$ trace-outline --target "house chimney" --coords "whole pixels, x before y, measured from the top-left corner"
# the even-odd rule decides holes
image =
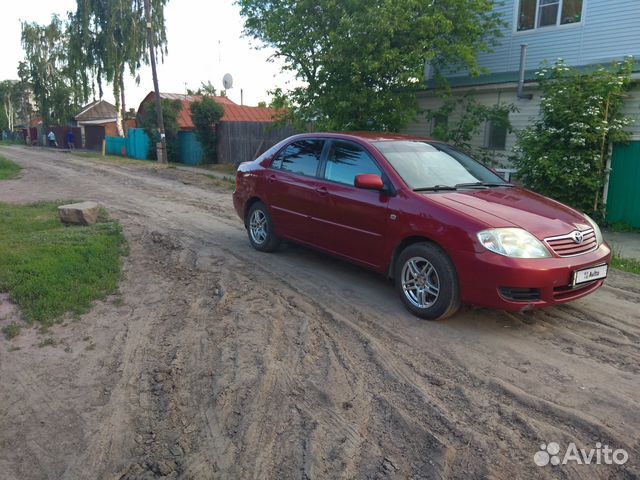
[[[534,98],[532,94],[524,94],[525,67],[526,63],[526,58],[527,44],[521,44],[520,62],[519,73],[519,79],[517,89],[517,99],[530,99]]]

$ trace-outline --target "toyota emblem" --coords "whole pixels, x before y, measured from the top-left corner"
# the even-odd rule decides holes
[[[580,244],[583,242],[584,238],[582,232],[578,231],[574,231],[572,235],[572,237],[575,243]]]

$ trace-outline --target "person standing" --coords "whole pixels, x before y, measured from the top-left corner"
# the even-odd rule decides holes
[[[49,133],[48,135],[47,135],[49,147],[55,148],[56,146],[57,148],[56,136],[52,129]]]
[[[68,147],[71,151],[72,150],[75,148],[75,136],[73,131],[71,130],[69,130],[67,134],[67,141]]]

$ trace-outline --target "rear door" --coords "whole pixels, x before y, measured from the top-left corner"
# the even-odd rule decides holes
[[[320,139],[303,139],[292,143],[283,149],[273,160],[267,174],[267,199],[276,229],[276,235],[282,236],[307,243],[316,244],[316,236],[311,219],[316,212],[318,198],[316,190],[319,186],[318,178],[325,141]]]
[[[316,193],[319,198],[317,217],[313,220],[319,225],[316,230],[322,232],[321,246],[331,251],[376,268],[381,266],[384,261],[382,257],[383,244],[387,226],[387,210],[389,199],[388,193],[358,188],[354,185],[355,177],[360,174],[376,174],[385,179],[382,171],[370,153],[361,146],[353,142],[335,140],[328,145],[327,157],[322,169],[322,184]]]

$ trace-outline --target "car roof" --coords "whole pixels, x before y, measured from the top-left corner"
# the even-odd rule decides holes
[[[330,138],[352,140],[356,139],[368,143],[372,143],[390,141],[408,140],[413,141],[426,141],[433,142],[435,141],[429,138],[395,133],[381,132],[366,132],[315,132],[296,135],[296,138],[316,138],[320,137],[325,138]]]

